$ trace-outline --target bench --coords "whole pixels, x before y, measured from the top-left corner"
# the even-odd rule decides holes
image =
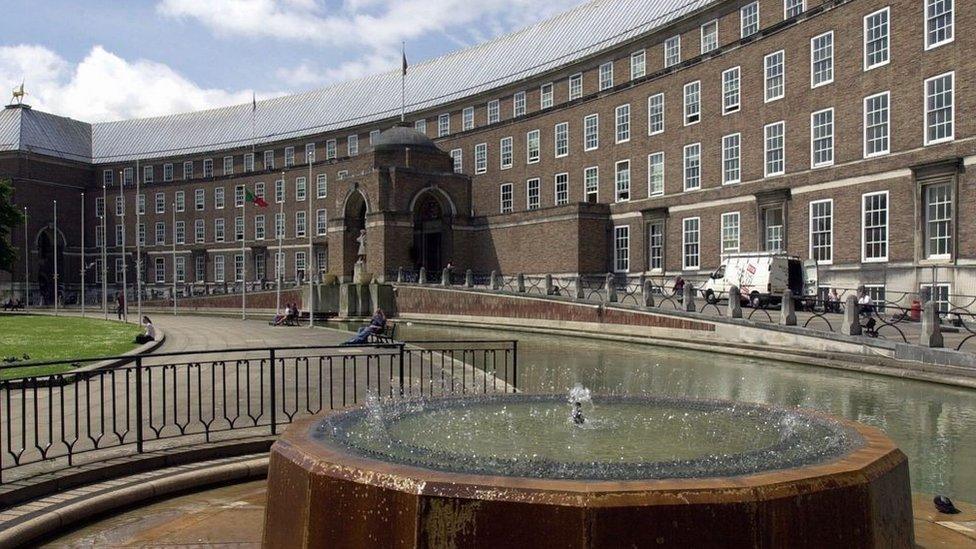
[[[370,335],[368,341],[369,343],[388,344],[396,343],[397,324],[390,322],[389,321],[383,331],[371,334]]]

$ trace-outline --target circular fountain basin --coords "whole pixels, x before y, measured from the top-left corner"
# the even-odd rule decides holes
[[[858,547],[912,547],[913,537],[907,459],[879,430],[812,412],[722,401],[649,397],[599,396],[583,405],[584,424],[574,425],[565,395],[500,395],[399,401],[352,408],[294,423],[272,448],[264,542],[269,546],[499,547],[504,546],[603,547],[627,546]]]

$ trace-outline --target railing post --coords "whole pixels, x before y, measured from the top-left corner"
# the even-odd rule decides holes
[[[517,273],[517,293],[525,293],[526,290],[525,285],[525,280],[524,273]]]
[[[792,292],[788,289],[784,291],[782,299],[780,325],[795,326],[796,324],[795,304],[793,298]]]
[[[451,278],[450,269],[446,267],[442,268],[441,285],[444,286],[451,286]]]
[[[935,348],[942,348],[944,343],[939,318],[938,303],[929,299],[924,305],[921,324],[920,345],[924,347]]]
[[[841,333],[846,335],[859,336],[862,332],[859,320],[859,305],[856,296],[850,294],[846,300],[843,323],[841,327]]]
[[[402,398],[405,394],[404,367],[404,344],[400,343],[398,346],[399,350],[399,393]]]
[[[141,356],[137,356],[136,361],[135,376],[136,374],[135,386],[136,396],[135,394],[136,415],[136,443],[137,453],[143,453],[143,443],[144,439],[143,424],[143,405],[142,382],[143,369]]]
[[[427,280],[426,273],[426,268],[422,266],[419,270],[418,279],[418,284],[422,284],[420,285],[426,284]]]
[[[614,277],[612,273],[607,273],[605,280],[605,288],[607,296],[606,301],[612,303],[618,301],[616,289],[614,281]]]
[[[465,273],[465,286],[468,288],[474,288],[474,283],[473,272],[471,269],[467,269]]]
[[[276,414],[276,387],[275,366],[276,360],[275,353],[275,349],[272,347],[269,351],[270,359],[270,411],[271,435],[277,435]]]
[[[742,318],[741,299],[741,294],[740,290],[737,286],[733,285],[729,287],[728,306],[728,316],[731,318]]]
[[[553,279],[551,274],[545,274],[545,292],[548,297],[554,294]]]
[[[489,286],[491,290],[496,291],[500,289],[501,285],[499,281],[499,276],[496,270],[491,270],[490,277]]]
[[[404,270],[402,266],[399,266],[397,272],[397,283],[403,283],[404,279]]]
[[[686,282],[683,289],[683,300],[684,310],[687,312],[697,312],[694,296],[695,292],[692,282]]]
[[[645,307],[649,308],[655,306],[655,301],[653,293],[653,284],[651,280],[644,279],[641,285],[642,297],[642,301]]]
[[[585,298],[583,282],[583,278],[580,274],[575,277],[575,298],[578,300],[582,300]]]
[[[513,393],[517,391],[518,384],[517,380],[518,354],[518,340],[513,340],[513,369],[512,380],[511,385],[513,389]]]

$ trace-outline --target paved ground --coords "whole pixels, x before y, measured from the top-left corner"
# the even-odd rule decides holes
[[[142,378],[142,430],[147,450],[226,439],[269,434],[272,415],[281,427],[297,416],[313,414],[363,401],[370,392],[383,396],[396,394],[401,386],[399,350],[349,347],[276,352],[274,383],[271,377],[269,352],[232,352],[234,348],[336,345],[349,338],[349,333],[327,328],[271,327],[263,320],[241,320],[232,318],[158,315],[152,320],[166,335],[166,341],[155,353],[195,351],[178,357],[147,357],[144,366],[165,366],[145,369]],[[138,429],[136,370],[129,368],[96,372],[89,378],[65,385],[25,386],[0,391],[0,438],[4,439],[0,454],[4,483],[64,468],[69,447],[77,457],[74,465],[133,452]],[[471,391],[493,386],[482,371],[435,353],[409,352],[404,362],[403,389],[415,395],[423,386],[426,394],[447,393],[464,384]],[[271,404],[272,382],[276,401]]]

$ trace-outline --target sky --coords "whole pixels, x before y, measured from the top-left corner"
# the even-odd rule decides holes
[[[532,24],[583,3],[588,0],[28,0],[4,0],[0,22],[0,92],[9,100],[11,90],[24,82],[28,95],[24,101],[37,109],[89,122],[149,117],[250,102],[253,93],[259,99],[326,87],[330,84],[399,68],[401,42],[406,42],[407,59],[412,64],[476,44]]]

